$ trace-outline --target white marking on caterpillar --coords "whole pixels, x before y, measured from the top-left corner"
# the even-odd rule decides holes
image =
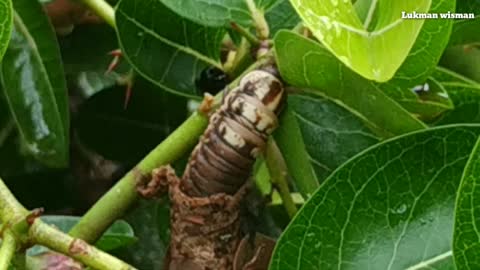
[[[249,175],[255,159],[263,149],[269,136],[278,125],[277,115],[284,99],[284,89],[280,80],[266,71],[257,70],[249,73],[242,78],[238,87],[230,92],[224,99],[223,103],[217,111],[211,115],[210,122],[200,142],[194,150],[183,177],[183,181],[194,196],[206,196],[218,193],[224,193],[233,194],[244,184]],[[213,181],[210,185],[204,181]],[[194,162],[199,159],[203,162]],[[197,173],[201,172],[201,176]]]

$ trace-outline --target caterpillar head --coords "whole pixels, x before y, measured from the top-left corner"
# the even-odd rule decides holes
[[[281,109],[284,98],[284,90],[283,83],[276,77],[270,73],[265,71],[260,70],[256,70],[249,73],[242,78],[239,86],[241,90],[248,95],[253,96],[260,100],[268,109],[277,114],[278,114]]]

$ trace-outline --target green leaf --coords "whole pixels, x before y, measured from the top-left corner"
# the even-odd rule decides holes
[[[455,212],[455,221],[453,245],[453,252],[457,269],[475,269],[480,266],[480,256],[478,252],[480,245],[480,233],[477,229],[480,225],[478,209],[478,200],[480,197],[479,191],[480,181],[479,177],[480,169],[480,140],[478,140],[465,169],[459,188]]]
[[[295,179],[296,186],[305,198],[310,197],[317,188],[337,167],[354,155],[379,141],[365,125],[362,119],[342,106],[322,97],[302,95],[290,95],[288,101],[288,107],[281,120],[282,124],[275,135],[278,144],[285,158],[289,171]]]
[[[68,165],[68,148],[69,118],[66,85],[58,45],[52,28],[40,4],[36,1],[16,0],[14,4],[14,27],[11,40],[1,66],[1,74],[3,87],[12,113],[25,143],[30,153],[41,162],[52,167],[63,167]]]
[[[480,133],[480,125],[456,125],[417,132],[395,138],[376,145],[356,156],[336,170],[299,212],[278,241],[269,270],[334,269],[428,269],[453,269],[452,250],[453,221],[456,193],[464,167]]]
[[[275,139],[281,151],[287,165],[289,174],[293,177],[297,188],[304,197],[307,198],[319,187],[319,181],[316,176],[304,141],[297,121],[292,109],[289,104],[286,110],[282,114],[280,121],[282,123],[275,133]]]
[[[175,93],[188,96],[196,96],[195,82],[202,70],[210,66],[222,68],[219,58],[220,54],[220,45],[225,33],[225,29],[205,27],[186,20],[170,10],[158,1],[150,0],[121,0],[116,10],[116,20],[120,45],[125,57],[138,73],[155,84]]]
[[[84,102],[79,111],[76,122],[76,130],[80,140],[86,146],[108,159],[119,161],[128,164],[134,164],[138,162],[187,118],[187,101],[183,98],[160,89],[147,81],[139,77],[135,81],[132,91],[131,98],[126,109],[124,108],[125,88],[121,86],[105,89]],[[85,89],[83,94],[88,94]]]
[[[444,113],[433,123],[436,125],[442,125],[456,123],[480,123],[480,109],[478,105],[480,102],[480,84],[479,84],[449,70],[439,67],[433,75],[443,86],[454,103],[455,108],[452,110]]]
[[[361,116],[369,126],[382,136],[390,136],[424,128],[424,124],[416,119],[391,99],[374,83],[366,80],[346,67],[328,51],[312,41],[290,32],[281,31],[275,36],[276,59],[282,76],[289,84],[300,87],[309,88],[312,94],[324,95],[338,103],[342,103],[351,111]]]
[[[104,73],[114,57],[108,53],[118,48],[118,40],[115,30],[107,24],[99,25],[94,25],[77,25],[72,33],[66,36],[59,36],[59,42],[65,71],[67,75],[75,75],[81,72],[93,72]],[[120,60],[119,65],[115,70],[120,73],[128,72],[129,68],[127,62]],[[90,41],[95,40],[95,42]]]
[[[449,69],[460,74],[478,82],[480,82],[480,48],[476,48],[475,46],[468,46],[458,45],[456,46],[450,47],[445,50],[440,62],[441,66]]]
[[[118,220],[111,225],[104,233],[101,238],[97,241],[95,245],[99,248],[105,251],[109,251],[123,247],[129,246],[135,243],[137,239],[134,234],[132,227],[126,222],[122,220]],[[46,215],[41,217],[41,220],[48,224],[53,225],[57,228],[63,232],[68,233],[73,226],[80,220],[80,217],[69,216],[53,215]],[[45,247],[35,246],[27,251],[30,256],[39,254],[47,250]]]
[[[227,27],[233,22],[245,26],[250,26],[252,22],[251,16],[245,0],[204,0],[200,1],[196,0],[184,0],[180,1],[176,0],[159,0],[176,13],[199,24],[214,27]],[[276,2],[280,0],[255,0],[258,8],[266,10]]]
[[[279,31],[283,29],[291,29],[295,27],[300,21],[298,15],[292,6],[289,0],[280,0],[278,4],[271,8],[265,15],[265,17],[269,26],[270,34],[272,37]]]
[[[170,229],[169,206],[168,200],[163,199],[154,203],[145,200],[141,200],[136,208],[126,216],[126,220],[131,224],[138,238],[138,242],[132,246],[127,247],[119,252],[121,258],[138,269],[148,269],[163,270],[164,260],[167,251],[170,238]]]
[[[385,93],[409,111],[420,116],[425,119],[430,119],[442,112],[452,108],[452,102],[447,98],[443,98],[445,91],[439,87],[434,87],[440,91],[435,92],[431,91],[420,96],[410,90],[415,87],[427,83],[429,76],[433,73],[447,45],[449,38],[449,34],[452,28],[453,20],[425,20],[424,24],[417,38],[413,47],[399,69],[391,80],[385,83],[378,85]],[[443,13],[451,11],[455,9],[455,0],[438,0],[430,8],[429,13]]]
[[[310,28],[315,37],[319,39],[323,45],[347,66],[366,78],[381,82],[390,80],[406,58],[408,53],[413,46],[419,32],[422,27],[424,20],[402,20],[402,12],[428,12],[432,0],[379,1],[373,1],[369,9],[370,15],[378,8],[378,19],[373,31],[367,31],[371,22],[368,15],[364,23],[357,15],[351,1],[335,0],[327,1],[291,0],[292,4],[303,20],[306,26]]]
[[[383,89],[387,89],[391,86],[400,90],[395,93],[386,91],[394,99],[406,109],[411,112],[417,115],[424,120],[429,120],[433,119],[442,113],[449,110],[453,109],[453,103],[443,85],[437,82],[434,78],[430,77],[423,84],[415,85],[417,86],[401,89],[400,85],[389,84],[389,86],[378,86]]]
[[[12,29],[13,19],[13,13],[12,4],[11,0],[0,0],[0,61],[1,61],[9,42]]]
[[[456,21],[454,22],[451,36],[449,44],[451,46],[462,44],[476,43],[480,42],[480,31],[477,30],[480,28],[480,15],[474,18],[476,19],[468,19]]]

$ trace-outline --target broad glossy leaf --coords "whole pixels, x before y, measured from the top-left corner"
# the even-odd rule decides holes
[[[383,136],[390,136],[424,128],[424,124],[415,118],[385,94],[377,85],[355,73],[345,66],[329,52],[312,41],[290,32],[281,31],[275,36],[276,60],[283,78],[292,85],[312,89],[311,94],[324,95],[338,103],[342,103],[351,111],[361,116],[371,128]]]
[[[341,105],[319,96],[297,95],[290,95],[288,101],[288,107],[282,118],[282,123],[275,136],[278,144],[286,160],[289,171],[295,179],[296,186],[305,198],[310,197],[320,184],[338,167],[354,155],[379,141],[366,126],[360,117]]]
[[[129,246],[136,242],[137,238],[135,237],[134,232],[131,226],[126,222],[122,220],[118,220],[111,225],[104,233],[101,238],[97,241],[95,245],[99,248],[105,251],[110,251],[118,248],[125,247]],[[41,217],[41,220],[48,224],[53,225],[60,230],[66,233],[80,220],[80,217],[55,215],[50,216],[46,215]],[[41,246],[36,246],[28,250],[28,254],[31,256],[39,254],[47,250]]]
[[[15,0],[14,28],[9,46],[2,62],[1,73],[3,87],[12,113],[25,143],[31,154],[40,161],[52,167],[62,167],[68,165],[68,140],[69,120],[66,85],[58,45],[52,28],[39,3],[35,1],[21,0]]]
[[[372,5],[369,9],[371,14],[378,8],[378,18],[373,31],[367,31],[371,22],[368,18],[363,23],[356,13],[351,1],[340,0],[322,1],[298,0],[290,0],[306,25],[310,28],[315,37],[319,39],[323,45],[347,66],[366,78],[381,82],[391,79],[403,62],[412,47],[423,24],[424,20],[402,20],[402,12],[428,12],[432,0],[379,1],[372,1]]]
[[[13,18],[13,11],[12,4],[11,0],[0,0],[0,62],[1,60],[9,42],[12,28]]]
[[[250,26],[252,22],[251,16],[245,0],[184,0],[180,1],[176,0],[159,0],[164,4],[178,14],[200,24],[213,27],[218,27],[229,26],[231,22],[246,26]],[[261,9],[265,10],[280,0],[255,0],[257,6]]]
[[[116,10],[116,21],[120,45],[125,57],[138,73],[155,84],[178,94],[190,96],[196,96],[195,82],[204,68],[212,66],[222,68],[219,59],[221,41],[225,33],[225,29],[205,27],[187,20],[181,17],[170,10],[159,1],[151,0],[121,0]]]
[[[480,233],[477,229],[480,225],[478,205],[480,194],[479,185],[480,187],[480,139],[474,149],[466,166],[458,192],[455,214],[455,220],[453,252],[457,269],[477,269],[480,265],[480,253],[478,252],[480,245]]]
[[[353,158],[336,170],[304,206],[284,232],[277,244],[270,267],[271,270],[353,269],[453,269],[452,243],[454,212],[457,189],[466,163],[480,133],[480,125],[457,125],[417,132],[394,138],[374,146]]]

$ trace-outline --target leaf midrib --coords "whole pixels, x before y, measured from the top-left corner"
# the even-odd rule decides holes
[[[193,56],[198,59],[202,60],[202,61],[220,69],[223,69],[222,65],[218,62],[209,57],[198,52],[190,48],[167,39],[155,32],[148,28],[144,25],[135,19],[131,17],[121,9],[117,9],[117,12],[124,16],[126,20],[132,23],[136,26],[141,29],[146,33],[150,35],[159,40],[167,45],[175,48],[185,53]]]

